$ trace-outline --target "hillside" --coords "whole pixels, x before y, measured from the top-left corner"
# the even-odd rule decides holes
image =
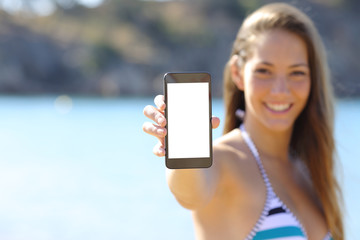
[[[0,11],[0,94],[66,94],[108,96],[150,96],[162,92],[162,75],[168,71],[207,71],[212,73],[214,96],[222,96],[222,74],[224,65],[229,56],[232,42],[241,23],[246,15],[266,1],[209,0],[156,2],[152,1],[122,0],[110,0],[95,8],[87,8],[76,4],[66,8],[59,5],[54,13],[48,16],[38,16],[21,12],[10,14],[4,11]],[[341,97],[360,97],[360,83],[357,72],[360,67],[358,53],[360,53],[360,40],[359,15],[360,5],[358,1],[331,1],[314,0],[310,1],[290,1],[310,15],[315,22],[323,37],[328,53],[336,94]]]

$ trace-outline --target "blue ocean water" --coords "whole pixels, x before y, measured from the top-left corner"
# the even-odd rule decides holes
[[[0,102],[0,239],[52,240],[131,239],[195,239],[190,212],[179,206],[168,189],[165,179],[164,159],[154,156],[151,151],[157,140],[143,133],[141,127],[145,119],[142,113],[143,106],[153,103],[151,99],[103,99],[60,96],[28,97],[8,97],[2,96]],[[354,230],[360,229],[360,207],[357,202],[360,197],[360,144],[360,128],[358,123],[360,119],[360,100],[342,100],[337,102],[336,135],[338,151],[341,162],[342,181],[346,207],[346,224],[348,239],[359,239]],[[223,113],[221,100],[213,100],[213,114],[222,118]],[[221,125],[214,133],[214,138],[220,137],[222,129]]]

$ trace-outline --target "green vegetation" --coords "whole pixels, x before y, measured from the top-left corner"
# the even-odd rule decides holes
[[[57,10],[51,15],[42,17],[27,13],[10,14],[0,11],[0,92],[7,94],[29,94],[58,93],[115,96],[124,95],[153,95],[162,92],[162,75],[168,71],[207,71],[212,74],[214,82],[214,96],[220,96],[222,92],[222,72],[229,55],[232,42],[244,16],[267,1],[263,0],[219,0],[175,1],[165,2],[130,0],[108,0],[96,8],[87,8],[69,0],[67,5],[57,3]],[[297,1],[297,5],[314,19],[324,39],[329,55],[337,96],[360,96],[360,84],[351,69],[360,69],[360,62],[355,52],[360,52],[360,45],[358,41],[360,34],[357,24],[360,18],[356,11],[360,9],[359,1],[323,0]]]

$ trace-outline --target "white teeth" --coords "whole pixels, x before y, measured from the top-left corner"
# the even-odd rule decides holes
[[[271,104],[267,103],[266,106],[270,108],[271,110],[281,112],[279,111],[283,111],[289,109],[291,104]]]

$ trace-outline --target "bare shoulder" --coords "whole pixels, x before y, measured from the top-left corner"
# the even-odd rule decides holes
[[[235,129],[230,132],[224,135],[217,139],[214,143],[213,151],[214,157],[214,161],[223,168],[235,170],[236,169],[241,169],[241,171],[247,171],[249,167],[253,161],[252,156],[248,148],[241,135],[241,131],[239,129]]]
[[[301,159],[296,159],[295,161],[294,159],[295,174],[296,180],[308,193],[316,203],[320,206],[321,206],[314,187],[311,178],[309,170],[304,161],[300,160]]]
[[[252,196],[258,196],[259,191],[258,190],[264,187],[262,178],[255,160],[244,140],[241,135],[241,131],[239,129],[235,129],[221,137],[214,142],[213,157],[214,162],[218,167],[220,175],[220,185],[225,193],[233,193],[233,196],[238,196],[244,201]]]
[[[245,159],[246,157],[245,151],[246,145],[245,145],[239,129],[235,129],[230,132],[224,135],[217,139],[214,143],[214,154],[220,155],[231,155],[235,154],[242,159]]]

